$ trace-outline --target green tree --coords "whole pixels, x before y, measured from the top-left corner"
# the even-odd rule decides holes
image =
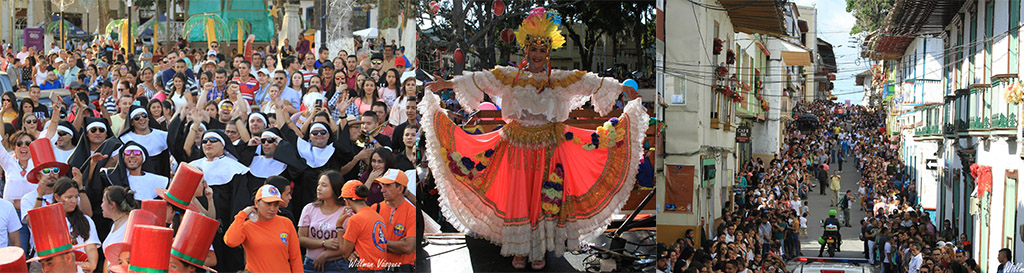
[[[855,25],[851,29],[850,34],[856,34],[864,32],[869,32],[880,28],[886,16],[897,0],[846,0],[846,11],[851,13],[855,17],[856,21]]]

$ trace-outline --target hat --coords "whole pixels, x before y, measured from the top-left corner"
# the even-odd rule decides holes
[[[59,57],[57,57],[54,61],[54,63],[64,62],[63,58]]]
[[[379,53],[376,53],[372,54],[371,60],[376,59],[384,60],[383,59],[383,54]]]
[[[112,264],[117,264],[117,262],[121,253],[130,250],[132,239],[135,235],[136,231],[135,227],[142,225],[164,226],[164,223],[160,222],[157,216],[151,212],[145,210],[137,209],[131,211],[125,224],[122,242],[117,242],[103,248],[104,255],[107,261],[111,261]]]
[[[24,256],[25,250],[19,247],[10,246],[8,247],[0,248],[0,272],[26,273],[29,272],[27,263]]]
[[[97,68],[101,69],[106,68],[110,65],[104,62],[100,62],[96,64]]]
[[[102,79],[97,81],[97,85],[108,87],[113,87],[112,82],[108,80],[102,80]]]
[[[258,70],[257,73],[258,74],[260,73],[270,76],[271,74],[268,69],[264,68],[262,68]]]
[[[31,157],[35,165],[31,171],[26,174],[26,178],[30,183],[35,184],[39,183],[37,173],[44,168],[58,167],[60,171],[59,175],[67,174],[70,169],[68,164],[60,162],[55,159],[52,142],[47,138],[38,138],[29,145]]]
[[[366,199],[363,197],[358,197],[355,192],[357,187],[363,185],[362,181],[354,180],[350,180],[343,185],[340,197],[345,198],[349,198],[357,200]]]
[[[205,60],[207,61],[203,61],[201,66],[199,67],[203,67],[207,65],[212,65],[216,66],[218,64],[214,61],[210,60]]]
[[[61,203],[54,204],[34,209],[28,211],[29,223],[47,223],[41,224],[33,225],[31,234],[33,239],[37,257],[27,260],[27,262],[33,262],[52,257],[72,251],[75,252],[75,261],[84,261],[88,260],[87,255],[83,252],[73,250],[85,247],[88,244],[82,244],[75,246],[72,245],[72,239],[69,232],[65,212]]]
[[[406,65],[406,62],[404,58],[396,58],[394,65],[397,67],[403,67],[403,69]]]
[[[183,210],[187,210],[190,205],[196,190],[203,177],[203,173],[200,169],[185,162],[181,162],[170,184],[168,189],[159,188],[155,189],[156,193],[169,203]]]
[[[69,89],[74,90],[83,89],[87,89],[88,87],[87,85],[81,84],[77,82],[72,82],[69,87]]]
[[[283,199],[281,198],[281,194],[277,187],[270,185],[262,185],[256,193],[254,200],[256,202],[261,200],[267,203],[274,202],[283,202]]]
[[[397,169],[392,168],[387,170],[385,174],[377,178],[373,181],[383,184],[388,184],[397,183],[403,186],[408,186],[409,180],[405,172],[401,171]]]
[[[170,257],[170,251],[174,232],[171,228],[149,225],[140,225],[132,228],[135,235],[131,241],[131,253],[141,253],[146,255],[131,255],[129,264],[111,266],[109,271],[118,273],[125,272],[168,272]]]
[[[216,50],[211,50],[213,49],[209,50],[208,51],[206,55],[207,56],[212,56],[210,55],[216,56],[218,54]]]
[[[216,272],[216,271],[204,265],[210,247],[213,242],[220,223],[216,220],[210,218],[193,211],[187,211],[184,215],[179,226],[178,231],[173,240],[171,247],[171,255],[180,260],[208,271]]]
[[[167,202],[164,200],[153,199],[155,200],[145,200],[141,201],[141,210],[149,211],[155,215],[157,219],[157,223],[160,223],[161,226],[167,223],[166,219],[167,211]]]
[[[365,122],[359,119],[354,115],[347,115],[346,119],[347,123],[347,125],[360,125],[364,123],[366,123]]]

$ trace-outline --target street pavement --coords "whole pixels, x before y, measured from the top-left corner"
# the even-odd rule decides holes
[[[836,209],[839,218],[844,213],[837,207],[830,207],[829,197],[831,196],[827,187],[824,195],[819,195],[819,189],[815,188],[812,192],[808,193],[808,202],[809,210],[807,236],[801,235],[801,250],[805,257],[817,256],[821,246],[817,240],[824,232],[821,221],[828,217],[828,209]],[[836,257],[851,258],[864,258],[863,252],[865,247],[863,241],[859,241],[860,220],[864,218],[865,212],[860,210],[860,205],[856,200],[850,209],[851,227],[841,227],[840,231],[843,241],[840,251],[836,253]],[[837,166],[830,168],[830,175],[837,172],[841,175],[841,184],[840,195],[845,194],[846,190],[850,190],[856,195],[858,191],[858,183],[861,175],[855,166],[855,159],[852,155],[846,157],[843,166],[843,171],[839,173]],[[828,257],[827,251],[822,255]],[[827,186],[827,183],[818,187]]]

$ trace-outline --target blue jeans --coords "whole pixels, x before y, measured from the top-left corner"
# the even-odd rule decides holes
[[[324,262],[323,269],[325,271],[316,271],[314,268],[314,260],[307,257],[304,258],[303,267],[305,273],[332,272],[350,272],[349,263],[348,259],[341,258],[334,260]]]

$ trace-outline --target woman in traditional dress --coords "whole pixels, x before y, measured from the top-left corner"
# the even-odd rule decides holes
[[[516,38],[526,57],[518,67],[497,67],[487,71],[465,72],[451,80],[439,80],[428,85],[434,91],[453,88],[458,102],[468,109],[477,108],[487,95],[499,103],[506,126],[491,133],[471,135],[460,129],[445,115],[437,95],[428,92],[419,108],[427,144],[427,158],[437,182],[443,214],[459,230],[501,245],[501,255],[514,256],[513,267],[523,269],[528,259],[535,270],[545,267],[544,253],[551,250],[557,256],[580,247],[598,236],[610,222],[611,215],[622,207],[633,185],[643,149],[642,145],[649,118],[639,99],[634,99],[627,104],[621,116],[610,120],[594,131],[565,125],[571,111],[591,101],[596,111],[603,115],[608,113],[621,93],[625,92],[632,98],[638,97],[637,92],[613,79],[582,71],[551,70],[549,50],[560,48],[565,41],[559,30],[560,16],[540,7],[533,9],[516,31]]]

